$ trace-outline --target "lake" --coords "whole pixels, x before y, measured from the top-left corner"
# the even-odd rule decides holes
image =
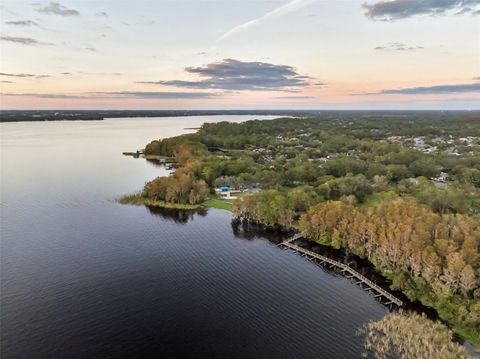
[[[146,181],[167,173],[164,168],[141,159],[123,156],[122,152],[140,149],[151,140],[191,132],[205,122],[238,121],[269,116],[200,116],[196,117],[117,119],[94,121],[19,123],[1,123],[1,358],[10,358],[358,358],[362,350],[362,338],[355,333],[362,324],[382,317],[389,311],[370,295],[345,278],[328,272],[295,254],[279,248],[270,240],[258,233],[243,233],[233,229],[229,212],[217,209],[191,213],[122,205],[114,201],[118,196],[139,190]]]

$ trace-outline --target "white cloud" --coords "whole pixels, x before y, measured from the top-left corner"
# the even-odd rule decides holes
[[[269,18],[283,16],[306,6],[316,1],[317,0],[293,0],[257,18],[236,26],[224,33],[216,42],[220,42],[237,33],[255,25]]]

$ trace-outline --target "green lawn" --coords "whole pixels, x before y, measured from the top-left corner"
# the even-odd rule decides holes
[[[210,207],[222,209],[230,211],[232,210],[232,206],[233,200],[209,198],[202,203],[202,204],[208,207]]]

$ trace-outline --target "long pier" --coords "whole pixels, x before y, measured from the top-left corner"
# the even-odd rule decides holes
[[[363,284],[366,291],[372,291],[375,298],[387,298],[385,305],[390,305],[394,304],[400,307],[404,305],[402,301],[373,282],[352,268],[345,264],[324,256],[308,250],[292,243],[296,240],[301,238],[302,234],[297,234],[280,243],[278,246],[285,247],[294,251],[306,257],[319,264],[327,264],[331,268],[335,268],[340,270],[340,272],[345,274],[347,278],[352,278],[356,280],[355,284],[362,286]]]

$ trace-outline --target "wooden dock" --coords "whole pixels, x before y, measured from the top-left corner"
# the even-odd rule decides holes
[[[278,245],[289,249],[301,254],[303,256],[308,258],[318,264],[326,265],[330,268],[339,269],[341,273],[345,274],[347,278],[354,279],[356,284],[361,286],[367,291],[372,291],[375,298],[384,298],[388,301],[383,304],[390,306],[394,304],[400,307],[404,304],[402,301],[373,282],[352,268],[347,265],[332,259],[308,250],[292,243],[303,236],[301,234],[297,234],[292,237],[282,242]]]
[[[293,236],[285,240],[277,245],[278,246],[283,246],[290,243],[303,237],[301,233],[298,233]]]

